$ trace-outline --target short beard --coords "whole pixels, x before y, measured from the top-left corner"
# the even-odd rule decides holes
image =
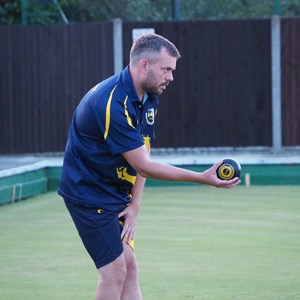
[[[160,94],[158,89],[155,84],[155,78],[153,74],[152,70],[149,70],[147,77],[142,86],[144,91],[147,93],[152,94]]]

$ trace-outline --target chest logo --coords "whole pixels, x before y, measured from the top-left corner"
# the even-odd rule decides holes
[[[147,125],[153,125],[154,123],[154,108],[150,108],[150,110],[149,108],[145,114],[147,123],[149,124]]]

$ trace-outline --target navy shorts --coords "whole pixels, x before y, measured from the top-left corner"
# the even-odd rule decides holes
[[[65,198],[65,203],[75,224],[79,235],[87,251],[94,262],[97,269],[98,269],[113,261],[123,253],[123,246],[121,238],[122,225],[120,224],[117,212],[109,212],[94,208],[86,208],[68,201]]]

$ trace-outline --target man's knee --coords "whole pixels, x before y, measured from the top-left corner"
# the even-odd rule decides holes
[[[124,246],[125,257],[126,261],[126,278],[129,279],[136,279],[137,277],[137,273],[138,273],[136,260],[133,252],[131,248],[127,246]]]
[[[99,269],[99,281],[104,284],[111,284],[119,286],[122,286],[125,280],[127,272],[127,268],[125,259],[123,255],[122,255],[109,264]]]
[[[127,262],[126,268],[127,272],[126,270],[126,276],[132,278],[137,278],[137,266],[135,261],[133,260],[131,260]]]

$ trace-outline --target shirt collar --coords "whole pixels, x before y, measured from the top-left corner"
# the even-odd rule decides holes
[[[144,93],[144,98],[143,96],[142,104],[144,105],[148,98],[148,94],[146,93]]]

